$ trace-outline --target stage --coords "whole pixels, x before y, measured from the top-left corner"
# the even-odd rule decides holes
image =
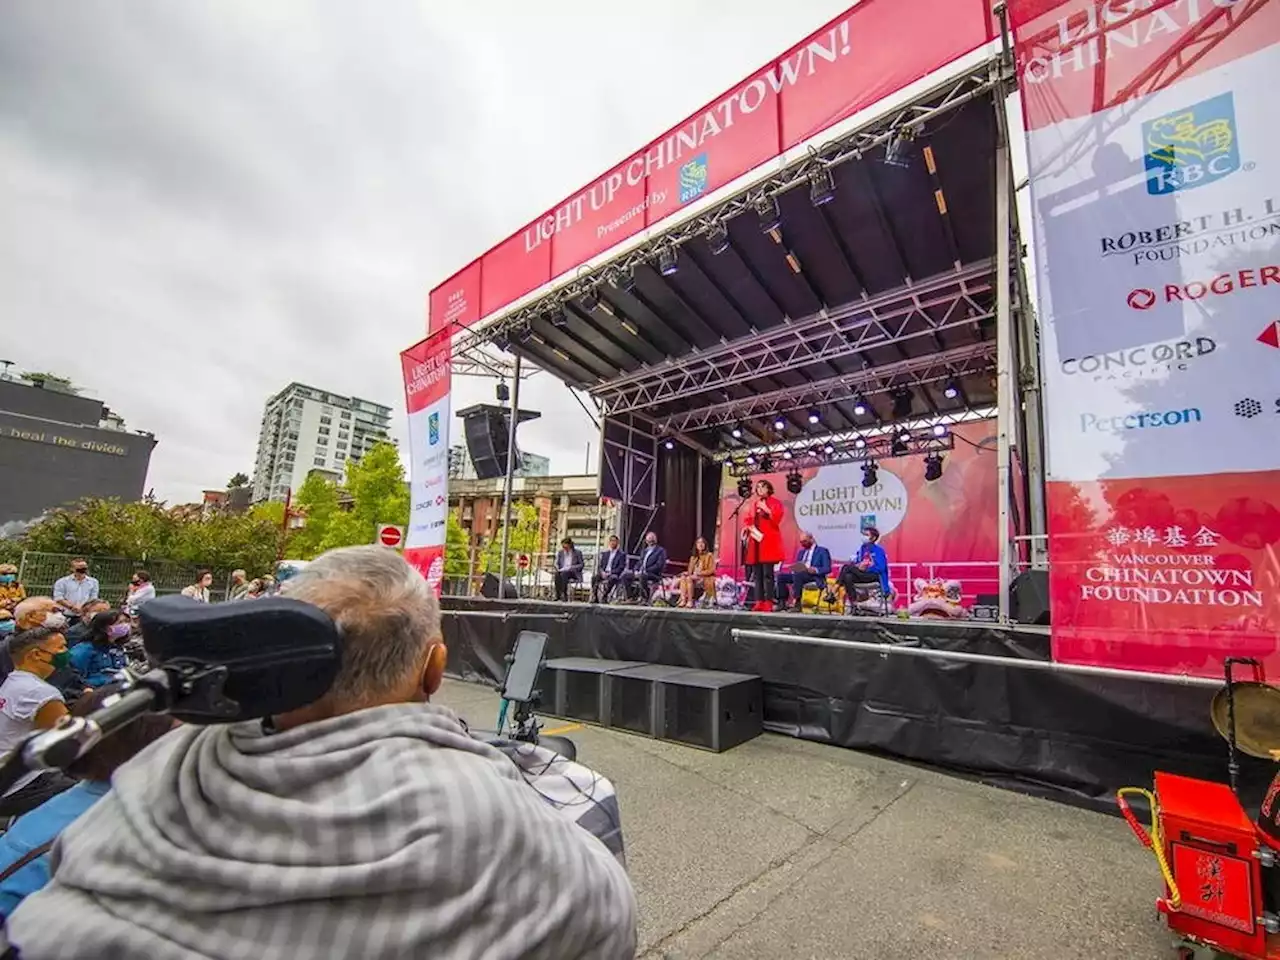
[[[775,614],[444,597],[444,631],[449,650],[449,674],[471,681],[496,682],[518,629],[538,630],[550,635],[548,657],[578,656],[628,660],[759,674],[765,682],[765,729],[777,733],[922,763],[1023,792],[1113,812],[1116,787],[1149,784],[1155,769],[1225,781],[1227,750],[1208,720],[1212,690],[1139,679],[1086,678],[996,665],[877,655],[860,650],[765,639],[734,639],[734,628],[978,653],[1014,659],[1049,660],[1049,630],[1040,627],[820,615]],[[1260,764],[1245,771],[1266,779]]]

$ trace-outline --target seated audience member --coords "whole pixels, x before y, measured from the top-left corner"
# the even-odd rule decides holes
[[[156,598],[156,590],[148,572],[144,570],[137,570],[132,576],[128,593],[124,605],[125,611],[132,617],[136,617],[138,608],[150,600]]]
[[[106,600],[97,599],[86,602],[83,606],[81,617],[77,622],[71,624],[64,633],[69,649],[88,638],[90,631],[90,625],[92,618],[100,613],[111,609],[110,605]]]
[[[95,960],[106,957],[282,960],[297,957],[484,957],[490,960],[632,958],[636,948],[636,903],[625,869],[600,840],[533,790],[507,754],[473,738],[453,711],[428,702],[441,684],[445,662],[438,603],[427,581],[392,550],[369,546],[338,549],[321,556],[290,581],[288,596],[314,604],[333,617],[343,637],[343,662],[332,689],[310,706],[260,722],[178,728],[114,773],[112,790],[60,835],[52,882],[26,899],[9,920],[8,935],[24,960]]]
[[[54,671],[67,665],[68,655],[65,638],[59,627],[41,626],[15,633],[9,640],[9,654],[14,667],[0,685],[0,755],[7,754],[34,731],[51,729],[68,711],[62,692],[47,681]],[[23,775],[0,799],[0,816],[14,816],[31,810],[72,786],[74,782],[58,771],[36,771]]]
[[[18,569],[14,564],[0,564],[0,610],[11,613],[18,603],[26,598],[26,592],[22,583],[18,579]]]
[[[0,641],[7,641],[8,637],[16,631],[16,621],[13,617],[12,613],[8,610],[0,608]]]
[[[645,545],[639,557],[637,570],[625,572],[623,579],[629,595],[634,594],[637,584],[639,589],[639,601],[648,602],[656,585],[663,581],[668,557],[665,549],[659,545],[656,533],[650,531],[645,534]]]
[[[592,579],[592,602],[606,602],[612,589],[622,580],[627,568],[627,556],[620,546],[619,538],[615,535],[608,538],[608,548],[599,555],[599,567]]]
[[[49,626],[64,630],[67,626],[67,619],[50,596],[31,596],[19,603],[15,609],[13,614],[17,624],[16,631],[22,631],[41,626]]]
[[[117,673],[125,667],[127,658],[122,647],[129,637],[131,630],[128,615],[120,611],[108,610],[94,615],[89,622],[87,636],[70,648],[70,664],[86,686],[94,688],[103,686],[113,681]]]
[[[554,576],[555,600],[560,601],[569,601],[569,583],[581,582],[584,563],[582,552],[575,547],[572,539],[566,538],[561,543],[561,549],[556,556]]]
[[[676,605],[680,607],[691,607],[699,595],[714,598],[716,560],[704,537],[697,537],[686,572],[682,574],[680,582],[680,599]]]
[[[780,607],[788,606],[789,594],[794,594],[794,607],[800,608],[805,588],[811,584],[823,588],[832,569],[832,559],[828,550],[816,544],[814,537],[809,532],[802,532],[794,562],[789,569],[780,573],[777,578],[776,599]]]
[[[182,595],[203,603],[211,603],[210,588],[214,579],[210,570],[204,569],[198,571],[194,582],[180,591]]]
[[[228,600],[233,602],[245,599],[248,593],[249,585],[246,572],[242,569],[235,569],[231,575],[231,582],[228,595]]]
[[[0,918],[7,918],[26,896],[43,887],[50,878],[49,850],[58,834],[87,810],[110,789],[111,774],[121,765],[173,727],[173,720],[164,716],[148,714],[101,741],[66,769],[66,774],[77,781],[75,785],[24,815],[0,837]],[[77,703],[71,712],[77,716],[85,716],[101,707],[114,688],[107,687],[98,690]]]
[[[863,531],[864,542],[851,562],[843,565],[839,574],[839,580],[851,600],[857,588],[875,584],[880,586],[882,594],[887,598],[891,592],[886,551],[878,544],[879,533],[876,528],[870,527]]]

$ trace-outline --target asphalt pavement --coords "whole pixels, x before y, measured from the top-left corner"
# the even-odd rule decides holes
[[[1156,863],[1120,820],[853,751],[768,734],[719,755],[620,732],[544,718],[547,732],[563,732],[577,743],[580,760],[613,780],[619,792],[629,868],[640,905],[640,956],[645,960],[703,958],[851,960],[919,960],[923,958],[1144,960],[1171,957],[1171,939],[1153,909],[1159,886]],[[436,701],[456,709],[474,726],[493,728],[498,698],[488,687],[448,681]]]

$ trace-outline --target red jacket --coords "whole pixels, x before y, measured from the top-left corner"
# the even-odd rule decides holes
[[[748,533],[746,537],[746,551],[745,564],[780,563],[785,559],[781,531],[781,523],[783,515],[783,505],[776,497],[770,496],[764,499],[770,513],[757,512],[758,498],[753,497],[746,509],[745,525],[749,528],[755,526],[763,535],[763,539],[757,540]]]

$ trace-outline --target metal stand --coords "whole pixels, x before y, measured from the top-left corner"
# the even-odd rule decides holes
[[[504,487],[500,565],[498,592],[498,599],[505,599],[506,573],[510,540],[510,530],[513,484],[516,456],[516,430],[518,423],[519,400],[521,379],[521,357],[516,353],[514,361],[512,377],[511,401]],[[517,587],[517,598],[520,593]]]

